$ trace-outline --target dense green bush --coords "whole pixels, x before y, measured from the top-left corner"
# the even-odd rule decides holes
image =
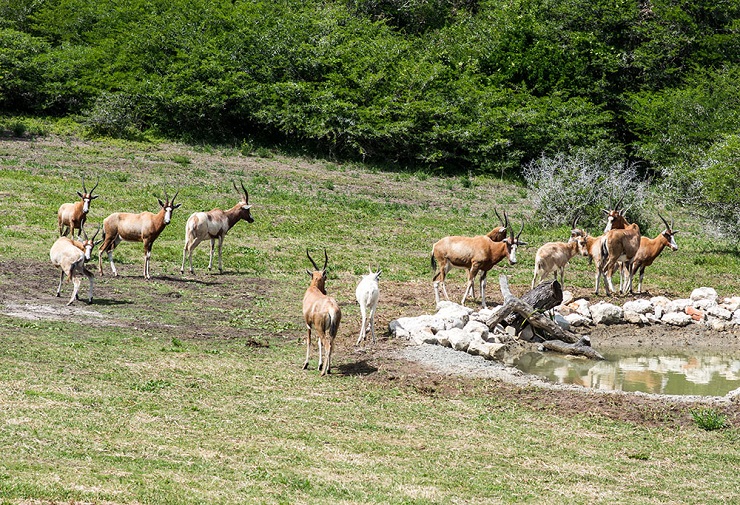
[[[130,137],[148,129],[177,138],[241,142],[245,138],[297,147],[327,155],[426,167],[447,171],[519,171],[523,162],[605,143],[631,157],[646,160],[657,171],[674,164],[696,145],[706,148],[733,131],[738,106],[718,107],[736,88],[740,51],[738,29],[740,0],[707,1],[655,0],[649,3],[597,0],[411,0],[283,0],[272,2],[217,0],[97,0],[21,0],[0,4],[0,106],[21,112],[63,115],[85,113],[92,133]],[[715,111],[709,120],[691,112],[699,109]],[[685,118],[699,121],[696,132]]]

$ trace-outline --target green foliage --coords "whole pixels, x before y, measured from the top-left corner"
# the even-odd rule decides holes
[[[727,425],[727,420],[725,415],[712,408],[706,407],[702,408],[697,408],[690,411],[693,418],[698,427],[707,431],[710,431],[725,428]]]
[[[335,157],[377,161],[451,172],[517,172],[524,161],[608,142],[656,164],[669,165],[698,142],[712,143],[726,133],[738,107],[716,108],[736,87],[740,48],[737,35],[738,0],[692,2],[657,0],[645,5],[624,0],[514,0],[506,3],[483,0],[363,0],[255,2],[191,0],[147,1],[21,0],[0,5],[0,104],[5,110],[61,115],[84,113],[90,133],[128,139],[158,134],[188,140],[246,141],[239,151],[250,154],[257,145],[284,145]],[[698,110],[711,110],[714,117],[702,118]],[[691,122],[675,120],[699,118],[700,129]]]

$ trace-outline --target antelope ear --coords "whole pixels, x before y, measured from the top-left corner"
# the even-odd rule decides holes
[[[91,199],[95,199],[99,197],[99,195],[95,195],[91,196]]]
[[[158,204],[159,202],[160,207],[165,207],[165,205],[161,199],[158,199]]]
[[[680,232],[677,230],[672,230],[672,234],[674,235]]]
[[[305,270],[306,272],[309,276],[309,277],[313,277],[313,273],[307,269]]]
[[[93,247],[94,245],[94,247],[98,245],[104,241],[104,239],[100,239],[100,240],[94,242]]]
[[[250,209],[252,205],[244,205],[240,208],[243,210],[248,210]]]
[[[375,280],[377,281],[380,277],[382,272],[382,270],[379,270],[375,276]]]
[[[527,244],[527,243],[522,241],[518,241],[518,245],[521,246],[526,246]]]
[[[77,193],[80,198],[84,198],[83,194],[81,192],[77,191]]]
[[[178,205],[174,205],[172,208],[173,210],[178,208],[181,207],[182,204],[176,204]]]

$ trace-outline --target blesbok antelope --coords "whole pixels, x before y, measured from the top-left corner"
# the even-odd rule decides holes
[[[173,210],[179,208],[182,204],[173,204],[179,191],[170,200],[165,189],[164,193],[165,201],[158,199],[160,210],[157,214],[146,212],[136,214],[119,212],[110,215],[103,221],[103,243],[99,249],[98,260],[99,272],[103,276],[102,261],[102,254],[107,252],[114,277],[118,275],[113,260],[112,252],[121,241],[143,242],[145,254],[145,260],[144,275],[146,279],[150,279],[149,267],[152,245],[170,221]]]
[[[91,239],[88,239],[84,229],[81,230],[82,240],[75,240],[65,237],[59,237],[53,245],[50,251],[50,259],[53,265],[61,269],[61,274],[56,296],[60,296],[62,284],[65,277],[73,282],[73,293],[67,305],[72,304],[77,298],[82,276],[87,277],[89,281],[89,292],[88,303],[92,303],[94,276],[85,266],[85,262],[91,259],[92,249],[101,241],[95,242],[95,238],[100,230],[100,226]]]
[[[631,268],[631,272],[632,276],[639,271],[638,289],[638,293],[643,293],[641,289],[645,268],[651,265],[660,254],[665,247],[669,247],[674,251],[678,250],[674,235],[679,231],[673,229],[673,219],[670,226],[663,217],[658,214],[666,227],[657,237],[653,239],[643,236],[641,237],[639,250],[632,261]]]
[[[439,270],[434,274],[433,281],[436,303],[440,302],[439,291],[440,284],[445,298],[449,300],[445,284],[445,278],[450,269],[454,267],[461,268],[468,270],[468,278],[461,303],[464,304],[468,294],[471,290],[476,275],[480,272],[480,290],[482,305],[486,309],[485,290],[487,272],[507,256],[511,265],[516,264],[516,250],[519,245],[527,245],[519,239],[524,226],[522,222],[522,228],[516,237],[510,229],[510,236],[501,242],[493,242],[490,237],[483,235],[473,237],[455,236],[444,237],[433,245],[431,260],[432,269],[436,271],[439,265]]]
[[[579,244],[575,241],[569,241],[568,243],[560,242],[548,242],[541,246],[537,251],[535,259],[534,274],[531,286],[533,290],[537,282],[538,276],[541,282],[550,274],[554,273],[555,281],[560,273],[560,284],[564,287],[564,270],[566,265],[573,257],[579,253]]]
[[[376,341],[374,327],[374,321],[379,295],[378,281],[382,271],[373,272],[369,267],[369,274],[363,276],[356,289],[356,298],[359,304],[362,318],[360,333],[356,345],[359,345],[366,337],[367,326],[369,321],[370,328],[373,344]]]
[[[75,235],[75,229],[81,232],[86,220],[87,215],[89,211],[91,201],[100,195],[92,195],[99,183],[99,178],[94,187],[88,192],[85,186],[84,175],[82,178],[82,186],[83,192],[76,191],[82,200],[74,203],[65,203],[60,206],[58,212],[58,228],[60,236],[66,236],[69,232],[73,238]]]
[[[207,212],[198,212],[191,214],[186,223],[185,240],[181,273],[184,273],[186,256],[189,258],[189,273],[194,274],[192,263],[192,257],[193,251],[202,240],[210,239],[210,255],[208,270],[212,269],[215,242],[218,238],[218,256],[219,272],[222,273],[222,246],[223,240],[228,231],[240,220],[244,220],[250,223],[254,221],[250,212],[251,205],[248,204],[248,193],[242,182],[240,183],[245,197],[230,209],[223,211],[217,208]],[[239,193],[236,184],[232,181],[235,190]]]
[[[620,293],[632,291],[633,272],[631,266],[631,262],[639,250],[641,238],[640,229],[637,223],[628,224],[623,211],[615,210],[615,215],[610,213],[605,231],[605,235],[602,244],[602,261],[599,266],[606,277],[605,289],[608,296],[615,291],[612,282],[612,277],[616,269],[620,267],[620,263],[624,263],[624,270],[625,274],[621,275],[620,284]],[[596,294],[598,294],[598,282],[597,284]]]
[[[325,249],[325,262],[323,268],[319,269],[307,250],[306,253],[314,268],[313,271],[305,270],[311,278],[310,285],[306,291],[303,300],[303,315],[308,331],[306,342],[306,358],[302,369],[308,369],[309,363],[312,330],[316,330],[319,336],[318,341],[318,369],[323,376],[329,373],[334,339],[337,333],[341,319],[341,309],[334,298],[327,296],[325,288],[325,283],[327,275],[326,271],[328,256]],[[326,356],[324,360],[323,348],[326,348]]]
[[[602,255],[602,245],[605,235],[594,237],[588,234],[587,230],[578,230],[580,233],[573,238],[578,245],[581,255],[587,257],[596,264],[595,283],[596,287],[594,292],[598,294],[601,278],[606,276],[605,275],[601,268],[603,260]]]

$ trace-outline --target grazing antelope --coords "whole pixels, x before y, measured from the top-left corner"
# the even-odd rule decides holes
[[[359,304],[362,318],[360,334],[356,344],[357,345],[366,338],[368,319],[373,343],[376,341],[374,329],[374,323],[375,313],[379,297],[379,292],[378,281],[382,271],[373,272],[369,267],[369,274],[363,276],[360,282],[356,288],[356,298]]]
[[[189,259],[189,273],[194,274],[192,263],[192,257],[193,251],[200,242],[208,238],[210,239],[210,256],[208,270],[212,269],[215,242],[218,238],[218,253],[219,273],[222,273],[222,246],[223,240],[228,231],[240,220],[244,220],[250,223],[254,221],[250,212],[251,205],[248,204],[248,193],[242,182],[241,186],[244,193],[244,198],[230,209],[225,211],[217,208],[207,212],[195,212],[187,219],[185,234],[185,243],[183,251],[183,259],[180,273],[184,273],[186,255]],[[240,192],[233,181],[232,181],[235,191]]]
[[[87,277],[89,281],[89,292],[88,303],[92,303],[94,276],[85,266],[85,262],[90,260],[92,249],[101,241],[95,242],[95,238],[100,230],[100,226],[91,239],[88,238],[83,228],[81,232],[83,240],[79,241],[64,237],[59,237],[53,245],[50,251],[50,259],[53,265],[61,269],[61,274],[56,296],[59,298],[63,281],[66,275],[67,279],[73,281],[73,293],[67,305],[72,304],[77,297],[81,282],[81,276]]]
[[[639,271],[638,289],[638,293],[643,293],[641,289],[645,268],[651,265],[660,254],[666,246],[671,248],[674,251],[678,250],[674,235],[679,231],[673,229],[673,219],[670,226],[663,217],[659,215],[666,227],[657,237],[653,239],[643,236],[641,237],[639,250],[633,259],[631,266],[631,274],[632,276]]]
[[[325,262],[323,268],[319,269],[307,250],[306,253],[314,268],[313,271],[305,270],[311,278],[310,285],[305,293],[303,300],[303,311],[304,319],[308,328],[306,358],[302,369],[308,369],[309,363],[312,330],[315,329],[319,333],[318,344],[318,351],[319,355],[318,366],[321,377],[329,373],[333,343],[337,333],[341,319],[341,310],[335,299],[326,295],[325,284],[327,275],[326,270],[328,258],[325,248]],[[325,360],[323,350],[324,346],[327,350]]]
[[[88,192],[85,187],[84,176],[82,178],[82,186],[83,192],[76,191],[82,200],[75,203],[65,203],[60,206],[58,212],[58,227],[60,236],[65,236],[69,233],[74,237],[76,230],[82,231],[90,206],[91,200],[98,198],[99,195],[93,195],[94,190],[96,189],[99,183],[99,178],[94,187]]]
[[[164,190],[165,201],[158,199],[160,210],[157,214],[146,212],[136,214],[128,213],[113,213],[106,218],[103,223],[103,234],[104,242],[99,249],[98,260],[99,272],[103,276],[102,261],[102,254],[107,252],[114,277],[118,275],[113,260],[112,252],[121,241],[143,242],[145,253],[145,262],[144,275],[146,279],[151,279],[149,271],[151,251],[153,243],[171,220],[172,210],[179,208],[182,204],[173,204],[179,191],[170,200]]]
[[[575,241],[569,241],[568,243],[558,242],[552,242],[546,243],[537,250],[535,260],[534,273],[531,288],[534,289],[538,277],[542,282],[549,273],[553,273],[556,281],[560,272],[560,284],[564,287],[564,270],[566,265],[570,259],[579,253],[579,244]]]
[[[439,291],[440,284],[445,298],[449,300],[445,284],[446,275],[452,267],[468,269],[468,278],[461,304],[465,303],[466,298],[472,287],[475,277],[480,270],[480,289],[482,305],[486,309],[485,290],[487,272],[507,256],[511,265],[516,264],[516,250],[519,245],[527,245],[519,239],[524,226],[522,222],[522,228],[516,237],[510,229],[510,236],[502,242],[493,242],[490,237],[483,235],[473,237],[455,236],[445,237],[434,244],[431,257],[431,267],[436,271],[439,264],[439,271],[433,276],[433,283],[436,303],[440,302]]]

